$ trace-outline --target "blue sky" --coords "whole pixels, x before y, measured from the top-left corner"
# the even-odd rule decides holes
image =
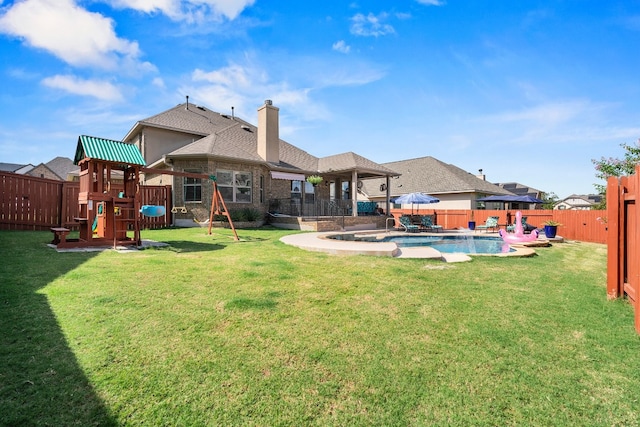
[[[135,122],[184,102],[187,94],[192,102],[229,115],[233,105],[236,115],[257,125],[257,108],[270,98],[280,110],[281,138],[319,157],[351,151],[380,163],[430,155],[475,174],[481,168],[491,182],[519,182],[559,196],[593,193],[596,180],[591,159],[623,155],[620,143],[635,143],[640,135],[640,2],[636,0],[493,1],[479,0],[316,1],[284,0],[0,0],[0,162],[40,164],[60,155],[72,158],[80,133],[121,140]]]

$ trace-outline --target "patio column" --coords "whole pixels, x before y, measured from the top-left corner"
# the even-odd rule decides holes
[[[385,200],[386,203],[385,212],[388,217],[390,214],[390,176],[386,174],[386,178],[385,187],[386,185]]]
[[[352,173],[351,192],[352,192],[351,196],[352,200],[352,216],[356,217],[358,216],[357,207],[357,192],[358,190],[357,185],[358,177],[357,172],[355,169]]]

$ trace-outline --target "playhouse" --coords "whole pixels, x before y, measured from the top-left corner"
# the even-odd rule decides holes
[[[53,243],[59,248],[69,248],[114,245],[141,245],[140,235],[139,212],[141,208],[141,199],[139,189],[140,170],[145,164],[144,159],[136,146],[118,141],[82,135],[78,139],[74,160],[74,164],[80,166],[80,187],[78,199],[79,209],[79,216],[74,218],[79,229],[79,239],[70,239],[66,237],[70,230],[63,227],[51,228],[54,235]],[[118,181],[117,188],[114,181]]]

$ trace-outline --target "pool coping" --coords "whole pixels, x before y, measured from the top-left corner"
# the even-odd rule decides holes
[[[528,257],[536,255],[532,246],[550,246],[549,240],[542,237],[531,243],[509,244],[515,250],[509,253],[491,254],[442,253],[430,247],[409,247],[399,248],[394,242],[362,241],[356,241],[332,239],[327,237],[338,234],[371,235],[377,238],[392,236],[405,236],[409,234],[403,231],[377,230],[371,230],[297,233],[284,236],[280,239],[283,243],[301,248],[305,250],[321,252],[337,255],[359,255],[382,256],[401,258],[420,258],[437,259],[447,262],[456,262],[471,261],[472,257],[481,256],[504,257]],[[436,233],[419,233],[423,235],[444,236],[475,235],[475,236],[498,237],[498,233],[484,232],[480,234],[467,230],[455,230]]]

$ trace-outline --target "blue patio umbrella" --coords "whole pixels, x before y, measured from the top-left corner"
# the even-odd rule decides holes
[[[408,193],[397,197],[390,200],[396,204],[412,204],[412,214],[413,212],[413,204],[426,204],[437,203],[441,200],[432,196],[423,193],[417,192],[412,193]]]

